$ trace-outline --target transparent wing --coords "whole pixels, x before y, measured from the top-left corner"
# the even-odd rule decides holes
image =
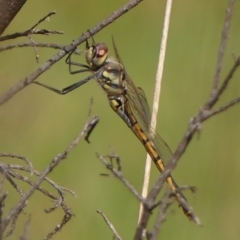
[[[165,141],[150,127],[151,115],[149,107],[144,91],[140,88],[136,88],[131,80],[128,75],[127,81],[128,83],[127,88],[128,90],[127,95],[131,109],[134,115],[142,128],[146,134],[147,134],[148,138],[152,140],[156,149],[158,153],[165,163],[171,158],[172,154],[172,153],[169,147]],[[149,133],[152,131],[153,135]],[[137,92],[137,95],[135,95],[135,92]],[[133,88],[134,86],[135,90]]]
[[[136,87],[129,75],[128,75],[125,70],[125,79],[127,83],[127,97],[129,101],[130,106],[133,113],[143,130],[147,135],[149,139],[153,141],[156,149],[161,158],[166,162],[171,159],[172,153],[169,147],[165,141],[154,131],[150,131],[151,130],[152,130],[150,126],[151,118],[151,114],[149,106],[144,92],[140,87]],[[117,50],[116,44],[115,43],[113,37],[112,38],[113,44],[117,60],[124,68],[123,62]],[[149,132],[153,132],[153,135],[149,133]]]
[[[118,62],[125,68],[122,60],[119,54],[116,46],[115,41],[112,35],[112,41],[114,49],[115,55],[117,59]]]

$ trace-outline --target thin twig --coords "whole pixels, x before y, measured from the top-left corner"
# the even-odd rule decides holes
[[[67,209],[64,209],[65,214],[66,213],[63,218],[61,222],[62,223],[57,224],[53,231],[50,232],[44,239],[44,240],[48,240],[48,239],[52,238],[53,235],[62,230],[62,229],[66,224],[66,223],[70,221],[70,220],[73,215],[73,214],[70,208],[65,208]]]
[[[23,42],[25,43],[18,43],[10,44],[5,46],[1,46],[0,48],[0,52],[8,50],[15,48],[28,47],[32,47],[32,43],[26,42],[27,43]],[[35,46],[38,47],[46,48],[50,48],[64,50],[65,46],[63,45],[58,44],[54,43],[39,43],[35,42]],[[73,53],[79,55],[83,53],[85,51],[76,49],[75,50]]]
[[[2,193],[2,186],[1,184],[0,199],[0,240],[4,239],[3,238],[2,224],[4,211],[5,204],[5,200],[8,194],[6,193]],[[4,176],[3,177],[4,179]]]
[[[70,189],[66,188],[62,186],[60,186],[50,179],[51,178],[46,177],[44,180],[54,187],[56,189],[60,189],[64,191],[68,192],[76,198],[77,196],[75,192],[74,192]],[[26,168],[20,165],[16,165],[10,164],[8,165],[11,170],[16,169],[27,172],[30,172],[29,169]],[[22,180],[26,182],[31,185],[34,184],[28,178],[24,177],[23,178]],[[10,172],[11,175],[16,178],[21,179],[21,177],[15,172]],[[30,173],[37,176],[39,176],[42,174],[36,170],[34,170]],[[54,198],[55,197],[48,195],[46,192],[42,191],[43,194],[50,196],[53,200]],[[40,187],[36,189],[39,189],[41,191],[42,187],[41,189]]]
[[[17,38],[19,37],[28,36],[32,34],[41,34],[45,35],[51,33],[56,33],[61,34],[64,32],[60,31],[61,32],[57,31],[46,30],[44,29],[38,30],[34,29],[35,27],[44,21],[52,15],[56,14],[56,12],[54,11],[49,13],[44,17],[42,18],[35,24],[30,28],[28,30],[21,32],[19,32],[12,34],[0,37],[0,41],[4,41]]]
[[[65,214],[62,223],[59,225],[52,231],[47,236],[51,236],[57,232],[56,229],[57,229],[61,230],[64,225],[70,220],[73,214],[72,213],[71,209],[65,204],[64,191],[67,190],[75,195],[73,192],[58,185],[46,177],[45,180],[48,182],[58,191],[59,197],[56,196],[52,194],[40,186],[39,185],[36,189],[55,202],[54,206],[44,211],[48,213],[53,211],[59,207],[61,206]],[[27,177],[23,175],[18,172],[13,171],[13,169],[16,169],[28,172],[30,172],[31,171],[27,168],[17,165],[0,163],[0,169],[3,174],[3,175],[17,191],[22,197],[26,194],[18,187],[17,183],[11,178],[15,178],[22,181],[27,183],[33,186],[34,183]],[[12,234],[15,229],[18,218],[20,214],[23,210],[27,203],[27,200],[24,205],[18,212],[17,211],[13,217],[10,229],[7,233],[5,237],[6,237]],[[37,175],[41,174],[36,171],[34,169],[33,174]],[[45,238],[48,239],[48,237]]]
[[[107,224],[109,228],[110,228],[114,235],[114,238],[115,236],[118,240],[122,240],[122,239],[118,233],[117,232],[113,224],[111,223],[103,212],[99,210],[97,210],[97,214],[98,212],[103,218]]]
[[[66,159],[71,150],[76,146],[86,133],[88,130],[90,121],[88,121],[85,125],[83,129],[79,134],[72,142],[66,150],[62,153],[56,156],[49,165],[41,174],[39,178],[35,181],[31,188],[22,198],[4,219],[2,225],[2,230],[3,232],[8,225],[17,212],[24,206],[27,200],[32,195],[36,188],[38,188],[41,183],[50,172],[63,160]],[[68,220],[68,216],[66,216],[66,219],[62,221],[64,223],[67,218]],[[96,117],[96,116],[91,119],[93,120],[98,117]]]
[[[234,65],[233,66],[225,78],[222,84],[216,92],[213,88],[212,92],[215,91],[215,92],[214,96],[210,96],[206,104],[205,105],[205,109],[209,109],[213,107],[219,99],[220,95],[225,91],[227,87],[229,82],[232,78],[237,69],[240,65],[240,57],[238,57],[235,61]]]
[[[143,206],[143,214],[142,214],[135,233],[134,240],[139,240],[143,234],[146,228],[150,218],[152,215],[152,210],[158,206],[160,204],[156,201],[158,196],[165,182],[165,178],[163,176],[165,175],[161,175],[157,180],[156,182],[150,190],[148,195]],[[176,200],[176,197],[180,203],[181,201],[181,205],[183,205],[185,209],[189,209],[189,213],[191,216],[191,220],[193,220],[196,224],[201,225],[201,223],[199,219],[193,212],[192,208],[188,205],[187,201],[179,196],[178,196],[176,192],[173,196]],[[192,187],[187,187],[188,190],[189,188],[192,192]],[[183,188],[178,189],[181,191],[182,189]],[[162,203],[162,199],[160,203],[163,204]]]
[[[169,201],[170,198],[172,193],[171,189],[167,188],[167,190],[162,199],[160,204],[158,213],[157,218],[155,222],[152,230],[149,237],[148,236],[149,240],[156,240],[158,235],[159,235],[160,230],[163,222],[165,221],[166,217],[166,212],[169,207],[170,207],[172,202]]]
[[[112,172],[114,176],[121,180],[121,181],[133,194],[140,202],[144,203],[145,201],[144,199],[137,191],[129,182],[126,178],[124,178],[121,172],[114,168],[112,164],[108,162],[105,158],[97,153],[97,156],[99,159],[107,168],[108,169]]]
[[[224,54],[226,49],[230,27],[231,18],[232,16],[233,6],[235,2],[235,0],[230,0],[229,3],[228,7],[226,11],[226,17],[224,22],[224,26],[222,32],[222,33],[219,50],[218,52],[217,63],[214,79],[213,84],[211,95],[211,98],[213,98],[216,93],[218,88],[218,84],[220,80],[220,76],[222,68]]]
[[[24,225],[24,231],[21,237],[20,236],[20,240],[28,240],[30,230],[31,216],[30,214],[27,221]]]
[[[22,213],[28,202],[27,200],[25,203],[13,217],[10,229],[8,231],[5,236],[5,238],[6,238],[13,234],[14,231],[16,227],[17,220],[18,220],[21,213]]]
[[[37,26],[39,25],[47,19],[49,19],[49,17],[56,14],[56,11],[53,11],[49,13],[38,21],[35,25],[33,25],[31,29],[33,29]]]
[[[17,158],[22,160],[29,166],[29,170],[32,176],[33,169],[33,166],[30,160],[26,157],[18,154],[10,153],[0,153],[0,157],[6,157]]]
[[[238,103],[240,103],[240,97],[237,97],[237,98],[231,101],[223,106],[219,107],[218,109],[207,112],[206,115],[204,112],[204,120],[206,120],[211,117],[217,114],[227,110],[228,109],[233,106],[237,104]]]
[[[85,140],[88,142],[86,143],[90,143],[90,142],[89,138],[92,132],[98,123],[99,121],[99,119],[96,119],[96,121],[93,121],[90,127],[88,132],[87,133],[85,137]],[[91,98],[90,101],[90,105],[89,109],[88,118],[91,116],[93,104],[93,98]]]
[[[31,35],[26,36],[28,37],[32,45],[32,46],[34,49],[35,54],[36,62],[39,63],[39,56],[37,48],[35,42],[32,38]]]

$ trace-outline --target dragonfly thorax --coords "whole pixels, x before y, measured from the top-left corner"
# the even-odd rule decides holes
[[[105,63],[98,75],[98,81],[101,85],[103,89],[107,92],[108,95],[125,95],[126,93],[126,88],[124,84],[123,78],[124,74],[123,68],[121,64],[113,62],[105,62]]]
[[[91,66],[92,69],[97,69],[101,67],[105,62],[107,58],[108,54],[108,48],[105,44],[101,43],[97,44],[95,44],[88,46],[87,44],[85,55],[86,60],[89,66]]]

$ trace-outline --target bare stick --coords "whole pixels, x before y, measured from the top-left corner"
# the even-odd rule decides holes
[[[48,240],[48,239],[52,238],[53,235],[62,230],[63,226],[70,220],[73,214],[72,213],[70,208],[65,208],[67,209],[64,209],[65,214],[66,213],[61,222],[62,223],[57,224],[54,230],[49,233],[44,239],[44,240]]]
[[[0,240],[4,239],[3,238],[2,224],[3,218],[3,212],[5,204],[5,200],[7,196],[7,193],[3,193],[2,190],[2,185],[1,183],[0,196]],[[3,177],[4,179],[4,176]],[[2,180],[1,181],[2,183]]]
[[[210,96],[206,104],[205,103],[205,108],[207,109],[212,108],[219,99],[220,96],[226,89],[230,80],[232,79],[233,75],[236,71],[239,66],[240,62],[240,58],[238,57],[235,61],[235,62],[233,66],[226,77],[225,78],[221,86],[216,90],[212,89],[212,92],[216,92],[211,96]]]
[[[157,207],[159,204],[161,205],[167,199],[161,199],[160,204],[159,202],[156,202],[158,196],[165,182],[163,175],[161,175],[153,186],[144,202],[143,209],[143,214],[142,214],[135,233],[134,240],[139,240],[143,234],[147,227],[147,225],[152,214],[153,209]],[[178,199],[184,206],[185,209],[189,209],[191,214],[191,220],[193,220],[196,224],[201,225],[201,223],[199,219],[194,213],[192,210],[191,206],[189,206],[186,200],[186,199],[181,198],[183,199]],[[176,199],[177,197],[177,193],[172,194],[174,193],[171,192],[171,196],[172,196]],[[193,187],[186,186],[188,187],[183,187],[192,190],[193,192]],[[183,188],[178,189],[181,191],[182,189]],[[178,196],[178,198],[180,197],[182,196]],[[170,197],[170,196],[168,193],[169,197]],[[164,203],[164,204],[168,204],[166,203]]]
[[[0,157],[6,157],[17,158],[22,160],[29,166],[29,170],[32,175],[33,167],[33,166],[31,162],[28,158],[18,154],[10,153],[0,153]]]
[[[0,52],[8,50],[15,48],[28,47],[32,47],[32,43],[26,42],[22,43],[18,43],[10,44],[5,46],[1,46],[0,48]],[[65,46],[63,45],[58,44],[54,43],[38,43],[36,42],[34,43],[36,47],[49,48],[64,50]],[[83,53],[84,51],[77,49],[75,49],[74,54],[75,54],[79,55]]]
[[[98,121],[92,122],[92,126],[91,124],[90,128],[85,137],[85,139],[89,144],[90,142],[89,138],[91,134],[91,133],[94,129],[98,123],[99,121],[99,119],[96,120]],[[93,103],[93,98],[92,99],[91,97],[89,110],[88,117],[90,117],[92,111]]]
[[[226,16],[224,26],[222,32],[221,40],[218,53],[217,64],[215,73],[211,95],[213,97],[217,90],[221,72],[223,61],[224,54],[226,49],[229,31],[233,8],[233,4],[235,3],[235,0],[230,0],[229,3],[228,7],[226,11]]]
[[[153,103],[151,122],[151,129],[154,130],[156,129],[157,120],[157,116],[159,107],[159,103],[161,90],[162,77],[164,65],[167,41],[170,18],[172,4],[172,0],[168,0],[167,3],[165,13],[164,24],[162,36],[161,45],[159,53],[159,59],[158,66],[155,83]],[[149,185],[150,174],[152,158],[148,155],[147,156],[145,165],[144,176],[142,191],[142,195],[144,199],[147,196]],[[140,207],[138,221],[139,223],[142,214],[143,208],[142,204]]]
[[[31,220],[31,216],[30,214],[27,221],[24,225],[24,230],[22,236],[21,235],[20,240],[28,240],[29,238],[30,226]]]
[[[107,224],[109,228],[110,228],[114,235],[114,239],[115,237],[119,240],[123,240],[122,239],[118,233],[117,232],[115,228],[112,223],[111,223],[103,212],[99,210],[97,210],[97,214],[98,212],[103,218]]]
[[[51,178],[46,177],[44,180],[54,187],[54,188],[59,190],[60,188],[63,192],[64,191],[68,192],[76,198],[78,196],[73,191],[69,189],[62,186],[60,186],[50,179]],[[30,171],[28,168],[22,167],[24,166],[18,165],[8,164],[9,168],[9,169],[13,170],[14,169],[20,170],[25,172],[29,172],[33,175],[39,176],[42,174],[37,171],[38,170],[34,170]],[[10,172],[12,176],[22,180],[32,185],[33,183],[30,182],[28,178],[24,177],[24,179],[21,179],[20,176],[19,177],[15,171],[14,175],[12,172]],[[49,195],[52,199],[54,199],[54,197]],[[41,190],[40,186],[39,189],[40,190]],[[44,194],[46,193],[42,191]]]
[[[225,105],[220,107],[217,109],[206,113],[204,118],[205,120],[212,116],[227,110],[229,108],[235,105],[240,102],[240,97],[237,98],[231,101]]]
[[[150,240],[156,240],[158,235],[159,235],[160,230],[163,222],[164,222],[166,218],[166,214],[167,210],[170,206],[172,202],[169,202],[169,199],[171,195],[172,191],[168,188],[161,201],[161,203],[159,207],[159,210],[155,224],[154,224],[152,232],[147,235],[149,235],[148,238]]]
[[[139,201],[143,203],[145,202],[144,198],[142,198],[142,197],[137,191],[129,182],[126,178],[124,178],[121,172],[113,167],[113,165],[106,160],[105,157],[102,156],[97,153],[97,156],[99,159],[107,168],[108,169],[112,172],[114,176],[121,180],[121,181],[133,194]]]
[[[19,32],[12,34],[0,37],[0,41],[6,41],[4,40],[14,39],[19,37],[28,36],[32,34],[42,34],[44,35],[52,33],[56,34],[63,34],[63,32],[61,31],[53,31],[44,29],[40,29],[40,30],[35,29],[35,27],[44,21],[52,15],[56,14],[56,12],[54,11],[52,12],[51,12],[44,17],[42,18],[35,24],[29,29],[25,31],[21,32]]]

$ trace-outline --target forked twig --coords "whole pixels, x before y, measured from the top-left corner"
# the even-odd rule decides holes
[[[29,159],[24,156],[18,154],[10,153],[0,153],[0,157],[7,157],[16,158],[24,161],[29,167],[29,171],[32,175],[33,168],[33,164],[32,166],[31,160],[30,162]]]
[[[47,14],[47,15],[42,18],[35,24],[32,27],[25,31],[21,32],[19,32],[12,34],[0,37],[0,41],[4,41],[17,38],[20,37],[26,37],[32,34],[48,35],[49,34],[62,34],[65,32],[61,31],[55,31],[43,29],[35,29],[36,25],[37,26],[48,18],[57,13],[54,11]]]
[[[152,215],[152,211],[157,207],[160,207],[161,209],[157,220],[159,224],[163,222],[165,218],[167,208],[171,205],[173,201],[169,201],[170,197],[176,198],[176,193],[173,194],[172,192],[168,190],[160,201],[157,201],[157,197],[164,184],[163,178],[159,177],[158,181],[154,185],[147,197],[148,198],[143,198],[137,191],[129,182],[129,181],[124,178],[122,172],[117,169],[113,167],[113,162],[111,159],[114,155],[108,155],[105,157],[98,154],[96,155],[102,163],[106,166],[108,170],[112,172],[113,176],[118,178],[133,194],[140,202],[143,206],[143,213],[141,217],[140,221],[136,230],[134,240],[142,239],[143,234],[146,230],[149,220]],[[151,236],[156,236],[159,231],[161,226],[155,227],[151,234],[149,234],[149,240]],[[190,188],[192,192],[196,188],[185,186],[184,185],[184,189],[188,189]],[[192,216],[196,218],[195,221],[200,222],[195,215]],[[108,162],[106,158],[111,158]]]
[[[66,159],[68,155],[71,151],[79,142],[85,135],[89,130],[89,125],[91,125],[92,121],[97,121],[95,120],[99,118],[95,116],[91,119],[92,120],[87,121],[83,129],[79,134],[66,149],[64,152],[56,156],[45,170],[41,173],[39,177],[32,185],[32,186],[28,192],[24,194],[23,195],[21,199],[3,220],[2,223],[1,227],[2,232],[4,231],[9,224],[14,218],[24,207],[26,203],[29,198],[37,188],[40,189],[40,185],[41,183],[46,177],[62,160]],[[62,205],[66,214],[65,215],[61,223],[56,226],[54,230],[50,233],[48,235],[45,239],[49,239],[52,235],[61,230],[64,225],[71,219],[72,213],[71,209],[67,206],[66,205]],[[59,195],[62,195],[61,191]]]
[[[62,34],[65,32],[53,30],[55,31],[43,29],[35,29],[35,27],[50,17],[52,15],[57,13],[54,11],[52,12],[51,12],[42,18],[35,24],[29,29],[25,31],[12,34],[0,37],[0,41],[5,41],[7,40],[16,38],[26,36],[30,41],[31,46],[35,49],[34,50],[37,64],[39,61],[39,56],[38,52],[37,47],[34,40],[32,39],[31,35],[36,34],[46,35],[53,34]],[[5,47],[6,49],[6,46]]]
[[[160,206],[158,211],[157,218],[154,224],[152,231],[147,233],[147,239],[152,240],[156,240],[161,228],[162,224],[166,219],[166,215],[167,209],[171,206],[172,202],[169,201],[169,197],[170,198],[172,193],[171,189],[168,188],[163,197],[161,200]]]
[[[114,168],[112,164],[113,163],[110,163],[105,159],[106,157],[102,156],[97,153],[97,156],[98,158],[106,167],[108,169],[113,173],[113,175],[119,179],[133,194],[141,203],[144,203],[145,201],[144,199],[138,192],[134,187],[134,186],[129,183],[129,182],[122,174],[119,170]],[[106,156],[108,157],[110,156]]]

